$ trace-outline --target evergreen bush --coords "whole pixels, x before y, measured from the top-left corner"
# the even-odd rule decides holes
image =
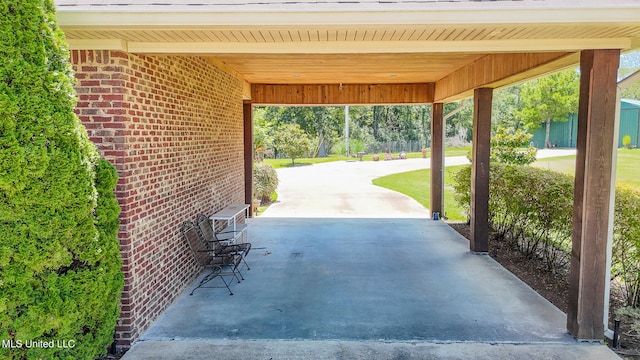
[[[122,286],[121,264],[117,234],[119,208],[113,194],[116,178],[114,170],[108,163],[99,161],[97,151],[86,135],[86,131],[74,113],[75,93],[72,84],[72,72],[63,35],[57,26],[54,3],[50,0],[6,0],[0,3],[0,86],[0,223],[2,238],[0,245],[0,339],[5,342],[0,351],[0,357],[22,359],[56,359],[63,358],[92,359],[105,352],[108,345],[112,343]],[[30,341],[52,344],[54,347],[27,347]]]

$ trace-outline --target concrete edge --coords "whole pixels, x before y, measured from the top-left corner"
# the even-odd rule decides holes
[[[441,359],[449,360],[476,359],[512,359],[516,360],[523,359],[604,360],[620,358],[605,345],[577,343],[573,344],[544,343],[528,344],[490,343],[438,343],[418,342],[356,341],[325,340],[321,341],[295,340],[221,340],[201,339],[203,340],[167,341],[139,341],[124,355],[123,360],[142,359],[302,359]]]

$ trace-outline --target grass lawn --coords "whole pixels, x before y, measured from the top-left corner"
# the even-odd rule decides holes
[[[618,149],[616,179],[618,183],[625,183],[635,187],[640,188],[640,149]],[[574,175],[575,171],[575,155],[570,156],[566,156],[539,160],[533,164],[535,166],[549,169]]]
[[[353,160],[354,159],[343,156],[330,155],[329,157],[309,158],[301,158],[295,160],[295,166],[303,166],[322,163],[328,162],[337,161]],[[264,163],[271,165],[275,169],[288,167],[292,167],[292,163],[291,159],[287,158],[288,159],[265,159]]]
[[[295,160],[295,167],[322,163],[336,161],[356,160],[358,158],[338,155],[332,155],[322,158],[301,158]],[[291,159],[265,159],[264,163],[271,165],[275,169],[288,167],[292,167]],[[445,156],[465,156],[471,149],[470,145],[469,147],[449,148],[445,148]],[[422,158],[422,152],[411,152],[407,154],[407,158]],[[363,157],[363,161],[373,161],[373,154],[365,154]],[[381,160],[384,158],[384,154],[379,153]],[[428,151],[426,156],[430,158],[430,151]],[[393,153],[393,156],[398,156],[398,153]]]
[[[379,186],[405,194],[414,199],[427,208],[430,208],[430,169],[420,170],[394,174],[378,178],[373,180],[373,184]],[[445,167],[445,179],[444,210],[445,214],[449,219],[456,220],[467,220],[466,216],[462,212],[462,208],[458,206],[453,197],[453,189],[451,185],[453,182],[452,177],[454,173],[465,165],[457,166]]]
[[[430,169],[395,174],[375,179],[373,184],[405,194],[416,200],[426,208],[430,208]],[[625,183],[640,189],[640,149],[619,149],[617,161],[617,182]],[[451,220],[466,220],[466,216],[462,214],[462,210],[456,203],[453,197],[453,189],[450,184],[454,183],[450,176],[463,166],[445,167],[445,215]],[[532,165],[574,175],[575,170],[575,155],[538,160]],[[466,155],[461,150],[455,149],[461,155]],[[447,156],[456,156],[448,153]]]

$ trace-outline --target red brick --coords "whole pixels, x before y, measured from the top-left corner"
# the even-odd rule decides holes
[[[242,83],[202,58],[194,57],[140,56],[117,51],[93,51],[73,50],[72,57],[78,80],[99,79],[101,84],[76,85],[83,107],[77,110],[103,156],[114,164],[120,176],[116,190],[116,196],[121,207],[119,238],[125,274],[125,288],[121,301],[123,308],[116,332],[117,346],[128,347],[180,293],[199,271],[178,231],[182,221],[194,218],[200,212],[209,214],[229,204],[244,201],[243,160],[241,154],[243,150],[242,107]]]

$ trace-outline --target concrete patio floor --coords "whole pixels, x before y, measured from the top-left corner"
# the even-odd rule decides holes
[[[246,280],[241,283],[232,283],[233,297],[224,288],[198,289],[192,297],[188,295],[197,282],[193,283],[143,335],[123,359],[469,359],[618,359],[606,346],[576,343],[566,332],[564,314],[489,257],[469,253],[468,242],[443,222],[422,219],[254,218],[250,220],[249,238],[254,247],[247,259],[252,269],[243,272]]]

